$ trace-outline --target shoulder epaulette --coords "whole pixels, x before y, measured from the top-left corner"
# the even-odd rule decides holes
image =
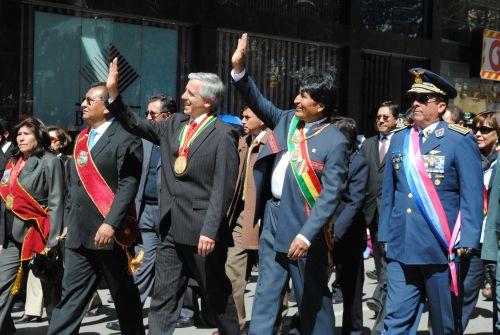
[[[457,132],[463,135],[466,135],[470,133],[470,129],[459,125],[457,124],[450,124],[449,123],[448,128]]]
[[[410,126],[405,126],[403,127],[399,127],[393,130],[392,132],[395,133],[400,131],[406,129],[410,128]]]

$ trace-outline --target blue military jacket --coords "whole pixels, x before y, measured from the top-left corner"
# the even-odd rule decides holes
[[[477,144],[472,135],[461,133],[451,129],[446,122],[440,121],[434,131],[421,146],[421,153],[434,158],[444,164],[440,167],[428,167],[427,169],[435,186],[448,220],[450,231],[453,230],[459,211],[461,212],[462,231],[459,246],[478,248],[483,216],[482,210],[483,202],[482,184],[483,180],[480,156]],[[387,258],[395,260],[405,264],[447,264],[447,257],[445,251],[433,234],[418,207],[414,196],[411,192],[406,179],[403,162],[404,150],[404,138],[411,128],[407,128],[394,134],[386,158],[386,166],[383,179],[381,209],[379,224],[379,242],[387,242]]]
[[[307,142],[309,156],[316,173],[321,182],[323,188],[308,218],[306,211],[306,204],[289,164],[286,173],[282,193],[275,236],[275,251],[287,253],[293,240],[298,234],[302,234],[313,244],[315,240],[323,238],[323,229],[339,204],[346,183],[349,155],[348,142],[342,133],[334,126],[330,125],[318,135],[310,138]],[[256,207],[263,206],[270,194],[270,184],[273,168],[277,154],[287,150],[287,136],[294,110],[285,111],[278,108],[262,96],[252,79],[247,74],[246,76],[234,84],[248,106],[274,133],[269,134],[266,145],[260,153],[254,166],[254,176],[256,188]],[[307,136],[315,132],[320,125],[316,127],[312,127],[306,135]]]

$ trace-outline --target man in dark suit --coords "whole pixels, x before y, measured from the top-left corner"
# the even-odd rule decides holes
[[[129,135],[114,118],[103,102],[109,98],[105,83],[97,83],[91,87],[82,103],[83,118],[91,129],[87,146],[96,169],[113,193],[114,197],[106,217],[102,215],[101,209],[95,205],[96,197],[92,198],[89,194],[94,191],[83,187],[88,180],[79,175],[79,169],[88,168],[90,163],[87,152],[70,160],[67,208],[65,219],[68,229],[65,256],[65,269],[63,279],[63,294],[61,302],[54,311],[48,334],[60,335],[77,333],[89,302],[103,275],[107,283],[116,308],[122,334],[145,334],[142,319],[142,310],[138,291],[128,270],[127,256],[120,245],[114,239],[115,231],[119,229],[136,194],[141,170],[142,150],[140,139]]]
[[[253,305],[249,334],[271,334],[281,305],[282,293],[287,280],[291,276],[300,315],[300,323],[304,334],[333,334],[335,328],[331,296],[328,286],[328,250],[325,228],[338,205],[346,183],[348,155],[348,141],[329,121],[335,104],[335,82],[330,75],[312,75],[303,79],[300,90],[294,101],[297,109],[285,111],[278,108],[262,96],[255,84],[244,68],[247,43],[247,34],[242,34],[232,58],[233,68],[232,75],[234,85],[248,106],[273,132],[268,135],[267,145],[261,152],[254,166],[254,176],[257,196],[256,210],[266,205],[259,249],[259,277]]]
[[[13,146],[10,140],[10,124],[7,120],[0,119],[0,174],[3,174],[4,169],[8,161],[12,154],[12,150]]]
[[[246,317],[244,297],[250,255],[258,249],[259,230],[262,213],[255,213],[255,202],[256,198],[253,168],[258,155],[266,145],[267,138],[265,125],[250,108],[245,107],[242,112],[242,119],[243,129],[246,135],[240,138],[239,147],[240,164],[237,185],[229,211],[230,224],[234,245],[228,248],[228,258],[226,264],[226,273],[231,281],[233,295],[237,309],[240,328],[242,335],[247,333]]]
[[[180,299],[187,286],[189,272],[193,274],[199,285],[201,295],[214,315],[217,326],[223,334],[239,334],[239,329],[235,305],[231,292],[231,284],[225,273],[225,265],[229,232],[227,213],[234,190],[238,171],[237,131],[216,117],[215,112],[225,87],[215,74],[205,73],[191,73],[182,98],[184,105],[184,114],[175,114],[164,122],[145,121],[124,106],[117,88],[118,76],[117,59],[111,63],[107,86],[112,101],[108,106],[128,131],[160,146],[162,170],[160,196],[160,244],[157,250],[155,268],[155,279],[149,316],[150,334],[172,334],[182,306]]]
[[[364,264],[363,253],[366,248],[366,226],[362,210],[364,205],[365,195],[369,172],[368,164],[362,154],[358,152],[357,129],[356,123],[352,118],[342,117],[335,117],[332,122],[346,137],[349,141],[350,147],[349,167],[346,191],[342,195],[341,201],[333,216],[333,223],[334,245],[332,254],[336,272],[336,280],[339,284],[343,298],[343,311],[342,334],[349,335],[361,335],[363,331],[363,316],[362,303],[364,276]]]
[[[374,256],[376,276],[378,281],[377,286],[372,297],[367,300],[367,306],[378,315],[382,310],[385,302],[387,281],[385,252],[378,242],[378,226],[383,172],[385,167],[385,156],[390,144],[391,139],[393,135],[392,131],[396,128],[399,111],[399,106],[395,103],[391,101],[385,101],[379,105],[377,109],[376,122],[376,127],[379,133],[365,140],[360,149],[367,161],[369,166],[369,175],[364,209],[365,221],[368,226],[372,240]],[[383,320],[381,316],[375,324],[373,328],[374,333],[380,333]]]
[[[453,85],[441,77],[425,69],[416,68],[409,71],[416,78],[408,93],[413,108],[414,125],[394,133],[387,155],[383,180],[379,227],[379,241],[387,244],[387,298],[383,332],[389,334],[409,334],[418,322],[423,300],[427,300],[434,335],[447,334],[462,334],[461,313],[463,290],[463,279],[459,272],[466,273],[472,256],[478,252],[483,216],[482,172],[478,147],[469,129],[440,120],[450,98],[454,98],[457,93]]]
[[[153,144],[152,142],[142,139],[142,146],[144,155],[139,186],[135,200],[135,208],[139,224],[139,229],[141,237],[141,242],[135,246],[135,250],[136,256],[143,252],[143,258],[134,276],[134,281],[138,288],[140,295],[141,304],[144,304],[153,287],[154,281],[154,267],[156,250],[159,243],[159,202],[158,195],[161,187],[160,174],[161,169],[160,152],[159,146]],[[149,98],[147,106],[146,115],[147,119],[159,122],[165,120],[178,110],[175,100],[171,97],[164,94],[155,94]],[[118,321],[111,321],[106,324],[107,328],[113,330],[120,330]]]

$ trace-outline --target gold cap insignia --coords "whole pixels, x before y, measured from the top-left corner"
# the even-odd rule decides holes
[[[425,72],[425,70],[414,70],[410,71],[410,73],[415,76],[415,84],[422,84],[423,81],[421,77]]]

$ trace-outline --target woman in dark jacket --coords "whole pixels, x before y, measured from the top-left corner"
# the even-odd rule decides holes
[[[332,122],[347,138],[350,142],[351,152],[349,159],[349,165],[347,185],[339,206],[333,216],[333,236],[334,240],[333,255],[333,260],[336,270],[336,281],[339,285],[343,296],[343,309],[342,334],[362,334],[363,328],[362,294],[363,294],[364,270],[363,253],[366,247],[366,229],[364,217],[362,210],[364,206],[366,188],[368,180],[369,168],[365,158],[358,152],[357,131],[356,123],[352,118],[342,117],[335,117]]]
[[[61,160],[48,151],[50,146],[50,137],[44,124],[36,118],[27,118],[15,127],[16,143],[12,158],[8,163],[0,182],[1,203],[0,208],[0,334],[5,335],[15,334],[15,329],[11,316],[14,295],[19,291],[19,287],[22,281],[23,267],[35,252],[54,252],[62,229],[64,198],[64,185],[62,164]],[[57,302],[60,291],[52,285],[42,283],[47,311],[50,317],[52,310]]]

